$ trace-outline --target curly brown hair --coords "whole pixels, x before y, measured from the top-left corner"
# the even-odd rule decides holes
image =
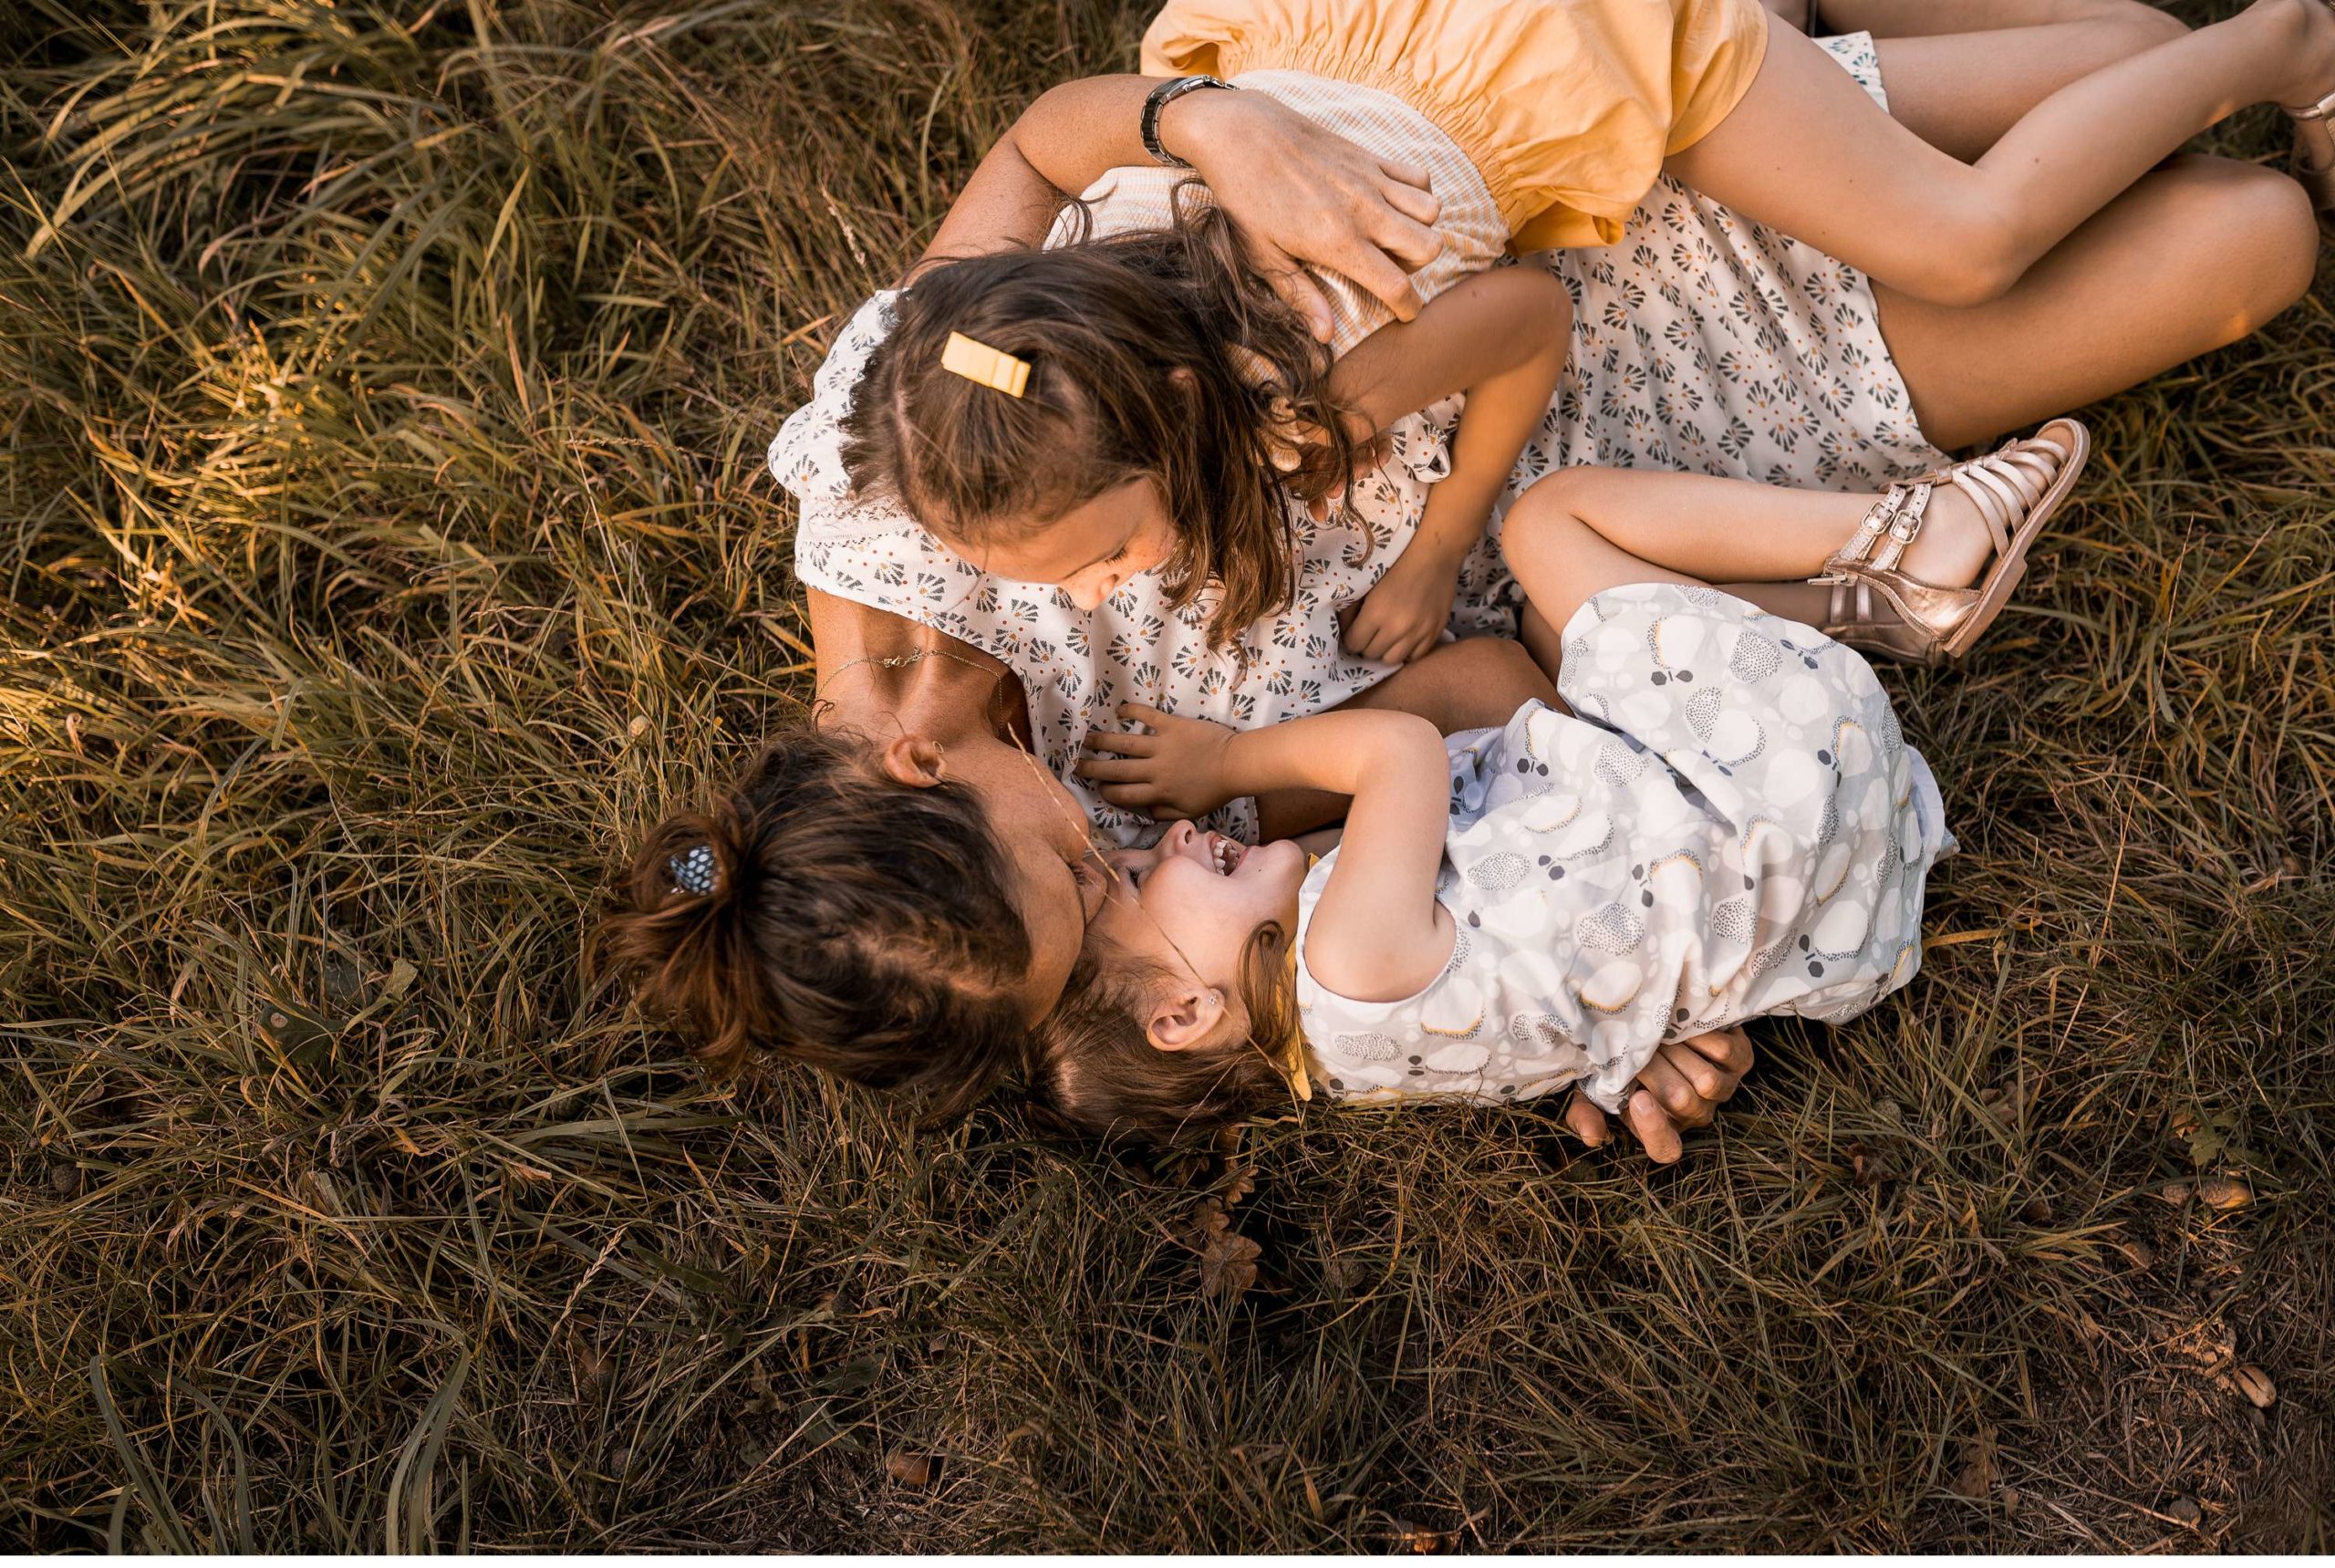
[[[1212,1046],[1165,1052],[1150,1044],[1142,1008],[1148,991],[1164,971],[1118,950],[1101,937],[1090,937],[1056,1008],[1035,1030],[1027,1079],[1031,1098],[1066,1125],[1102,1139],[1164,1147],[1207,1135],[1288,1100],[1290,1090],[1274,1054],[1298,1026],[1289,936],[1278,923],[1267,922],[1251,934],[1241,953],[1240,987],[1250,1026],[1240,1039]]]
[[[870,358],[845,424],[844,462],[856,493],[892,497],[950,542],[972,550],[999,538],[1024,539],[1104,492],[1140,478],[1155,483],[1178,537],[1162,578],[1172,607],[1182,607],[1212,581],[1223,589],[1207,628],[1218,646],[1292,602],[1296,580],[1290,499],[1311,504],[1331,494],[1356,462],[1347,415],[1328,391],[1332,355],[1250,267],[1228,220],[1206,205],[1163,230],[1137,232],[1043,250],[1012,249],[937,265],[899,296],[889,335]],[[940,368],[950,333],[960,332],[1032,366],[1023,396],[1011,398]]]
[[[1030,1033],[1017,989],[1032,961],[1031,940],[1012,898],[1007,862],[977,797],[958,784],[910,788],[885,775],[869,743],[851,732],[803,728],[780,736],[708,810],[676,813],[649,834],[629,866],[624,900],[593,936],[592,957],[634,977],[642,1003],[696,1035],[695,1055],[719,1078],[768,1056],[793,1060],[880,1088],[906,1088],[922,1095],[928,1121],[966,1110],[1019,1065]],[[690,891],[676,873],[700,846],[711,853],[711,890]]]

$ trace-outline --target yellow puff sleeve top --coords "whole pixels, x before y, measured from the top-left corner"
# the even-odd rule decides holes
[[[1748,89],[1765,54],[1767,14],[1757,0],[1168,0],[1143,36],[1142,68],[1147,75],[1219,75],[1282,68],[1376,88],[1409,102],[1456,140],[1478,166],[1509,224],[1513,250],[1611,244],[1671,153],[1688,148],[1726,117]]]

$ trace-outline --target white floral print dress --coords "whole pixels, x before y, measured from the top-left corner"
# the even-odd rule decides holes
[[[772,472],[800,505],[794,567],[800,583],[935,628],[998,657],[1022,679],[1037,749],[1108,835],[1131,845],[1157,836],[1157,824],[1111,806],[1072,772],[1089,730],[1120,728],[1116,707],[1131,701],[1245,729],[1331,708],[1392,672],[1342,649],[1338,616],[1365,595],[1416,531],[1429,487],[1445,474],[1461,400],[1452,398],[1396,425],[1388,462],[1351,487],[1344,506],[1324,523],[1290,508],[1300,573],[1294,603],[1224,649],[1210,649],[1204,632],[1209,599],[1171,612],[1153,575],[1136,578],[1090,616],[1053,587],[993,577],[955,556],[896,505],[854,496],[841,460],[842,425],[867,360],[888,328],[891,293],[874,297],[844,326],[815,379],[814,400],[790,416],[768,452]],[[1870,287],[1857,272],[1664,180],[1647,195],[1614,247],[1534,255],[1566,282],[1575,305],[1572,350],[1559,392],[1520,462],[1500,509],[1541,473],[1577,463],[1682,468],[1815,488],[1861,488],[1945,461],[1921,436],[1877,326]],[[1379,93],[1301,78],[1261,84],[1358,138],[1409,137],[1401,147],[1419,161],[1417,117]],[[1513,634],[1519,594],[1498,553],[1498,519],[1462,567],[1451,628],[1455,635]],[[1474,206],[1458,178],[1438,173],[1454,256],[1480,265]],[[1107,174],[1094,209],[1098,228],[1114,227],[1113,202],[1157,202],[1159,171]],[[1877,99],[1882,93],[1870,38],[1859,34],[1825,44]],[[1349,287],[1332,290],[1343,343],[1357,339],[1375,305]],[[1253,839],[1253,803],[1239,801],[1212,815],[1206,826]]]
[[[1777,1012],[1839,1022],[1867,1010],[1917,972],[1925,875],[1956,847],[1926,763],[1904,741],[1888,699],[1862,657],[1816,632],[1712,589],[1643,584],[1597,595],[1567,623],[1560,691],[1572,715],[1531,701],[1504,727],[1452,738],[1450,823],[1438,897],[1458,929],[1445,971],[1415,997],[1386,1002],[1355,1002],[1318,983],[1303,959],[1313,910],[1341,851],[1333,850],[1310,870],[1300,895],[1298,1000],[1314,1082],[1343,1101],[1431,1096],[1502,1102],[1578,1084],[1603,1107],[1616,1111],[1657,1044]]]

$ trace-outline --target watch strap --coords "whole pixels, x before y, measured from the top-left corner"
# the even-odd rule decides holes
[[[1219,88],[1232,90],[1230,84],[1207,74],[1166,78],[1152,88],[1145,99],[1139,123],[1141,141],[1147,151],[1158,164],[1173,168],[1191,168],[1188,162],[1168,152],[1158,138],[1158,123],[1161,112],[1167,105],[1186,93],[1201,88]]]

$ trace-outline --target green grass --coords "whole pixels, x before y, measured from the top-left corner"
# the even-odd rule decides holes
[[[769,0],[605,7],[552,0],[21,0],[0,28],[0,1539],[34,1548],[1365,1547],[1435,1544],[1691,1549],[2317,1547],[2335,1544],[2335,961],[2334,822],[2335,285],[2261,337],[2092,411],[2102,457],[2022,605],[1969,672],[1893,677],[1967,846],[1938,884],[1926,975],[1901,1000],[1840,1033],[1779,1027],[1724,1125],[1676,1169],[1573,1151],[1539,1114],[1344,1115],[1251,1135],[1236,1228],[1261,1249],[1260,1282],[1238,1302],[1201,1292],[1193,1208],[1236,1177],[1219,1161],[1147,1168],[1048,1147],[1007,1106],[919,1138],[896,1106],[796,1075],[719,1096],[576,961],[621,849],[804,708],[806,657],[782,505],[759,461],[842,314],[911,255],[981,148],[1044,82],[1127,62],[1143,7],[1054,0]],[[2175,1183],[2242,1179],[2246,1209],[2176,1201]],[[2254,115],[2219,145],[2268,154],[2278,130]],[[2258,1411],[2227,1376],[2261,1367],[2278,1398]],[[889,1478],[896,1455],[939,1457],[923,1486]]]

